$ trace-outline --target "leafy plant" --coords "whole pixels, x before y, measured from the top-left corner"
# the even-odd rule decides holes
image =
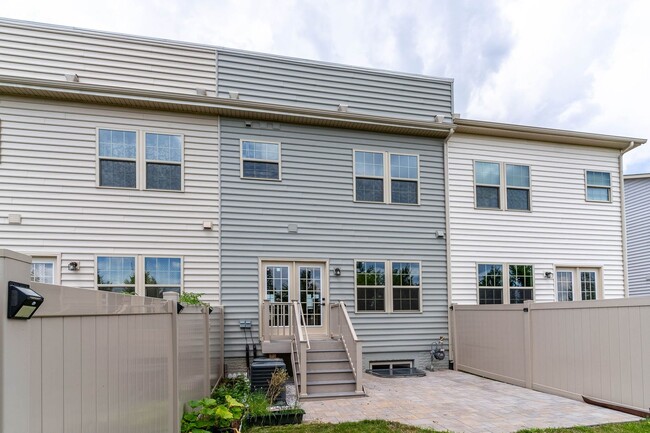
[[[224,378],[212,394],[212,398],[216,399],[219,402],[225,402],[225,396],[229,395],[238,400],[246,403],[248,398],[251,393],[249,379],[244,375],[240,375],[233,378]]]
[[[189,401],[188,405],[192,410],[184,414],[181,423],[181,433],[210,433],[214,427],[219,428],[226,428],[238,423],[241,419],[245,408],[244,405],[229,395],[224,398],[225,402],[221,404],[212,398],[206,398],[199,400]]]
[[[206,305],[200,299],[200,297],[204,294],[200,293],[197,293],[184,291],[184,292],[179,295],[179,302],[188,305]]]
[[[266,395],[263,391],[256,391],[250,394],[246,402],[248,409],[248,413],[253,416],[265,415],[269,413],[268,409],[269,405]]]
[[[285,389],[285,384],[289,377],[287,371],[284,369],[280,369],[276,368],[273,373],[269,382],[269,385],[266,396],[269,402],[273,404]]]

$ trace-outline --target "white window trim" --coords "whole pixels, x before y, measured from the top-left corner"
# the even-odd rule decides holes
[[[185,289],[184,280],[184,256],[147,254],[139,254],[125,253],[121,254],[117,253],[112,253],[110,254],[95,254],[94,259],[94,272],[93,277],[95,290],[99,290],[99,286],[97,283],[98,257],[124,257],[135,258],[135,294],[139,296],[145,296],[146,292],[145,279],[145,273],[144,258],[180,258],[180,266],[181,270],[180,281],[180,294],[184,293]],[[129,286],[131,285],[117,284],[104,286],[113,286],[118,287]],[[156,286],[166,287],[173,286],[168,284],[157,285]]]
[[[600,300],[604,299],[604,287],[603,283],[604,279],[602,266],[577,265],[555,265],[553,271],[554,296],[554,300],[558,302],[571,302],[582,301],[580,279],[580,272],[596,272],[596,281],[597,285],[596,290],[596,300]],[[573,301],[560,301],[557,286],[557,272],[561,272],[563,271],[569,271],[573,272]]]
[[[36,253],[26,253],[32,257],[32,263],[42,263],[47,261],[49,263],[54,263],[53,278],[53,285],[61,285],[61,253],[50,253],[38,252]]]
[[[354,286],[354,312],[360,314],[421,314],[423,311],[422,299],[423,293],[423,270],[421,260],[401,259],[392,260],[367,258],[369,259],[355,259],[353,268]],[[357,296],[358,292],[357,277],[356,271],[358,262],[384,262],[386,271],[384,288],[384,292],[385,309],[372,311],[366,310],[358,310]],[[419,297],[419,310],[393,310],[393,298],[392,263],[418,263],[420,268]],[[361,287],[380,288],[383,286],[363,286]],[[400,288],[404,286],[396,286]],[[416,287],[411,285],[411,288]]]
[[[612,179],[613,179],[612,172],[599,170],[595,169],[585,169],[584,172],[585,194],[585,201],[589,203],[603,203],[605,204],[612,203],[613,196]],[[605,173],[609,174],[610,181],[610,185],[608,187],[597,185],[589,185],[587,172],[601,173]],[[590,188],[609,189],[609,200],[593,200],[589,199],[588,190]]]
[[[533,191],[532,187],[533,169],[531,165],[527,163],[523,163],[507,161],[502,161],[478,160],[472,160],[472,176],[474,203],[474,209],[481,211],[501,211],[525,213],[533,211]],[[476,182],[476,163],[487,163],[499,165],[499,185],[493,184],[480,184]],[[528,167],[529,177],[529,187],[508,187],[507,182],[507,165],[520,166],[524,166]],[[499,208],[478,207],[477,201],[476,186],[499,188]],[[529,192],[529,201],[528,205],[529,209],[509,209],[507,206],[507,192],[508,188],[515,189],[527,189]]]
[[[259,181],[282,182],[282,143],[277,141],[269,140],[263,140],[259,138],[241,138],[239,148],[240,170],[240,179]],[[278,144],[278,161],[250,158],[243,158],[243,142],[247,142],[271,144]],[[278,163],[278,179],[252,177],[244,176],[244,161],[274,163]]]
[[[113,125],[103,125],[95,128],[95,148],[96,152],[95,169],[95,182],[96,188],[103,189],[112,189],[132,191],[149,191],[173,193],[185,192],[185,135],[175,131],[155,129],[133,129],[123,128]],[[136,159],[126,158],[100,157],[99,152],[99,130],[111,130],[129,132],[134,132],[136,135]],[[136,186],[133,188],[128,187],[106,186],[100,184],[100,160],[110,160],[135,162],[136,166]],[[181,162],[173,161],[166,161],[146,160],[146,133],[150,133],[179,136],[181,139]],[[147,162],[155,162],[173,165],[181,165],[181,190],[154,189],[146,189],[146,166]]]
[[[408,206],[421,206],[421,186],[420,163],[420,155],[412,153],[393,152],[367,149],[363,148],[354,148],[352,154],[352,184],[353,202],[357,203],[378,204],[387,204],[399,206],[401,205]],[[395,178],[395,180],[411,181],[417,183],[417,203],[398,203],[392,202],[392,192],[391,188],[393,179],[391,175],[390,158],[391,155],[412,156],[416,158],[417,162],[417,178],[413,179]],[[357,176],[356,171],[356,152],[364,152],[369,153],[382,154],[383,158],[383,167],[384,171],[382,176],[371,176],[367,175],[361,176]],[[356,177],[374,179],[379,179],[383,180],[384,192],[384,196],[383,201],[372,201],[358,200],[356,194]]]
[[[482,261],[475,263],[475,273],[476,295],[476,305],[491,305],[489,304],[480,304],[480,289],[502,289],[502,304],[495,304],[498,305],[520,305],[518,304],[510,304],[510,289],[516,289],[520,287],[510,287],[509,276],[509,266],[532,266],[533,287],[523,287],[523,289],[532,289],[532,300],[535,301],[536,297],[536,282],[535,265],[531,263],[519,262]],[[479,286],[479,265],[502,265],[502,286],[488,287],[483,287]]]
[[[413,368],[413,360],[392,360],[388,361],[370,361],[369,363],[369,367],[372,371],[372,367],[377,366],[381,366],[385,365],[389,367],[389,370],[393,370],[395,364],[407,364],[411,367],[408,368]]]

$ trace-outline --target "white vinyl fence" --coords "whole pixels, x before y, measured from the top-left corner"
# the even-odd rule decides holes
[[[187,400],[201,398],[209,394],[211,382],[218,380],[223,370],[223,309],[217,306],[210,316],[206,307],[187,308],[178,315],[176,303],[172,301],[34,283],[29,282],[30,257],[0,249],[0,431],[32,433],[156,432],[177,433],[183,406]],[[8,281],[27,283],[44,298],[43,304],[30,320],[7,319],[7,293]]]
[[[586,399],[646,413],[650,412],[650,297],[623,299],[574,302],[537,303],[528,302],[520,305],[454,305],[450,316],[454,351],[454,366],[459,370],[532,389],[580,400]]]

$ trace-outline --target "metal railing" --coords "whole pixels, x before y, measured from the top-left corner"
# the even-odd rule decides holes
[[[363,374],[362,347],[362,343],[358,338],[350,320],[345,303],[340,301],[340,302],[330,304],[329,334],[333,337],[340,337],[343,343],[352,367],[356,383],[356,392],[363,392],[362,380]]]

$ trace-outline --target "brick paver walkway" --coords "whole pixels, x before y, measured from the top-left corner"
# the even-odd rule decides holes
[[[369,419],[382,419],[458,433],[494,433],[511,432],[526,428],[564,427],[580,425],[590,425],[639,420],[636,417],[572,400],[450,370],[427,372],[427,377],[391,379],[376,377],[368,374],[364,375],[364,384],[369,397],[318,401],[305,401],[301,403],[306,412],[305,421],[339,422]]]

